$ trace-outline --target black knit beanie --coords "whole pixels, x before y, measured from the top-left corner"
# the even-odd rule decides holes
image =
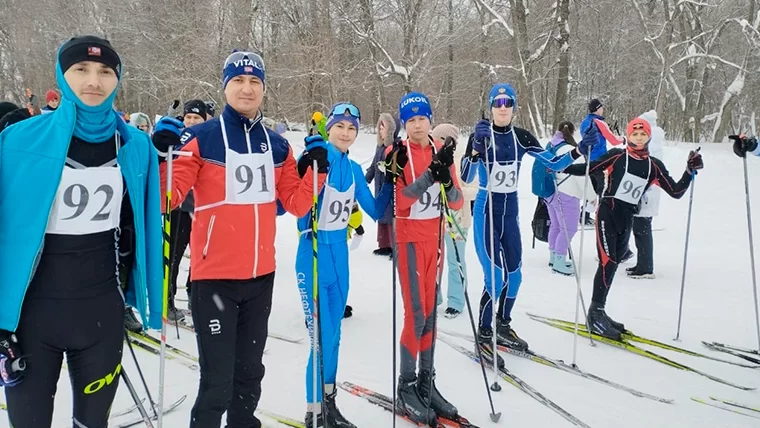
[[[88,35],[73,38],[63,44],[59,50],[58,60],[60,65],[61,71],[64,73],[73,65],[79,62],[86,61],[98,62],[103,64],[114,70],[117,76],[120,77],[121,71],[121,62],[120,58],[113,48],[108,40],[94,36]]]

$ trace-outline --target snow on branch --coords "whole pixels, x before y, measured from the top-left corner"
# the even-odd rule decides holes
[[[487,10],[489,14],[491,14],[493,18],[492,22],[482,27],[485,35],[489,27],[497,23],[501,25],[506,30],[508,34],[512,37],[514,36],[514,32],[502,15],[497,12],[490,6],[486,4],[484,0],[472,0],[479,4]]]
[[[730,61],[725,60],[719,56],[710,54],[693,52],[689,54],[685,55],[676,61],[670,66],[671,68],[685,61],[695,58],[708,58],[722,63],[731,67],[735,68],[740,71],[745,71],[743,67],[737,64]]]

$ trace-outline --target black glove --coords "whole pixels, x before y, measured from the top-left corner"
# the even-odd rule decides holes
[[[432,162],[428,168],[432,175],[435,181],[442,184],[447,191],[453,184],[453,183],[450,171],[448,167],[436,162]]]
[[[407,147],[399,141],[393,144],[392,149],[386,156],[384,163],[385,174],[386,182],[393,184],[396,178],[402,174],[404,168],[408,162]],[[395,168],[393,167],[395,162]]]
[[[328,154],[325,142],[321,135],[315,134],[305,138],[306,150],[303,156],[308,157],[310,166],[315,161],[317,162],[318,172],[321,173],[327,173],[329,165]]]
[[[734,140],[733,149],[734,153],[738,156],[742,158],[746,157],[746,153],[756,150],[757,146],[757,139],[754,137],[746,137],[742,135],[730,135],[729,138],[730,140]]]
[[[701,154],[699,153],[699,149],[695,150],[692,150],[689,155],[687,162],[687,169],[688,171],[696,174],[696,172],[704,167],[704,165]]]
[[[14,386],[21,382],[26,366],[26,362],[21,355],[21,350],[18,344],[15,334],[5,330],[0,330],[0,386]]]
[[[454,153],[456,149],[456,140],[451,137],[447,137],[443,146],[435,155],[432,162],[437,162],[446,167],[451,166],[454,162]]]

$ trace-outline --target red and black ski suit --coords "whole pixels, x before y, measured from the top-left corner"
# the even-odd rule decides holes
[[[404,307],[404,322],[400,343],[400,374],[402,379],[410,380],[416,377],[417,357],[419,353],[421,369],[433,371],[433,363],[431,349],[435,323],[433,316],[436,301],[437,275],[442,258],[442,241],[440,237],[443,232],[441,190],[440,184],[435,181],[428,169],[434,154],[442,145],[437,141],[423,146],[406,140],[401,143],[407,147],[409,160],[398,179],[395,190],[396,216],[396,236],[398,268]],[[450,169],[454,185],[446,193],[450,209],[455,210],[462,208],[463,198],[453,164]],[[390,152],[390,146],[385,153]]]
[[[651,185],[657,185],[673,198],[679,199],[684,195],[692,180],[691,173],[687,168],[678,182],[673,179],[661,161],[644,151],[632,150],[629,145],[627,149],[612,149],[595,161],[591,162],[589,172],[605,172],[604,191],[597,211],[596,222],[597,240],[596,244],[599,261],[599,265],[594,280],[592,302],[604,307],[606,299],[621,257],[626,252],[634,215],[638,212],[641,197]],[[573,175],[581,176],[585,174],[585,164],[569,166],[564,172]]]

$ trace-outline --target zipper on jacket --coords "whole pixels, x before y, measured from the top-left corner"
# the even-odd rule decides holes
[[[207,254],[210,243],[210,240],[215,220],[215,214],[213,214],[210,219],[208,228],[207,229],[207,236],[206,243],[203,249],[203,252],[202,259],[206,259]]]
[[[259,213],[258,204],[254,204],[254,229],[254,259],[252,277],[255,278],[257,273],[259,258]],[[249,131],[244,124],[244,126],[247,146],[250,153],[252,150]]]

